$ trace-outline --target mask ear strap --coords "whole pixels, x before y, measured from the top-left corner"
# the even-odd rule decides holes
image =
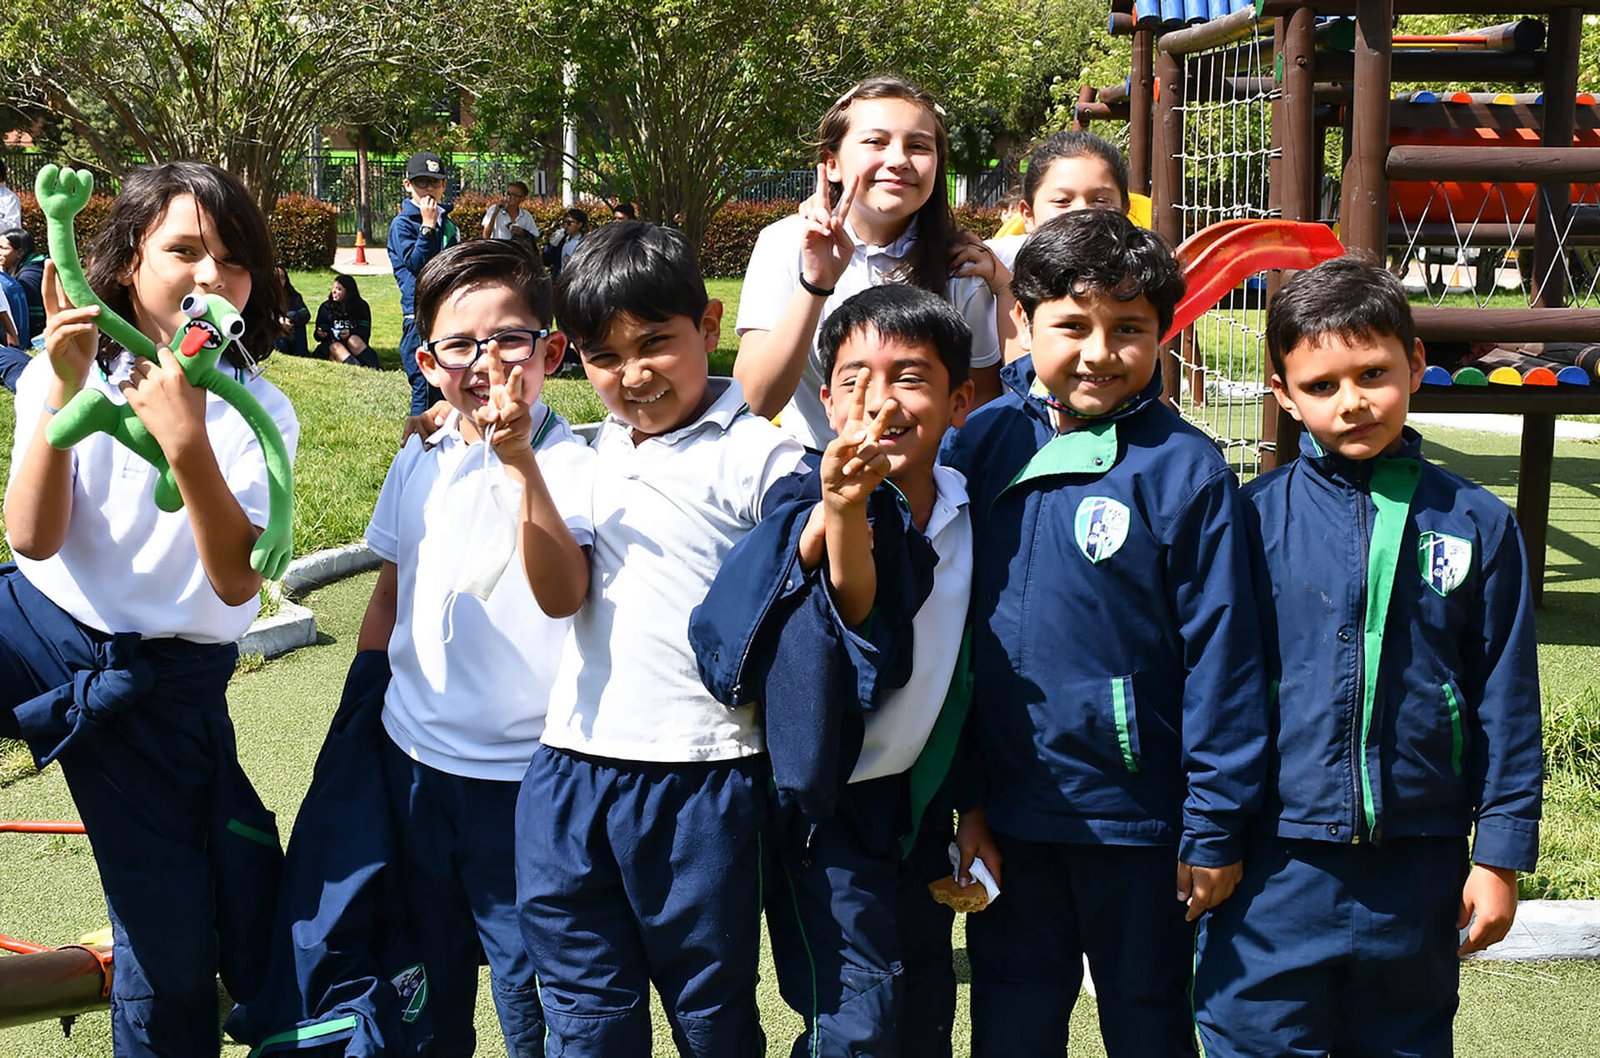
[[[453,640],[454,631],[453,620],[453,613],[457,601],[462,593],[458,591],[452,590],[448,595],[443,609],[444,633],[440,642],[447,645]]]

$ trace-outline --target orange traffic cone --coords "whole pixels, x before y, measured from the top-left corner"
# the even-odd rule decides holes
[[[363,265],[368,264],[365,253],[365,244],[364,233],[358,230],[355,236],[355,241],[354,245],[355,249],[354,264]]]

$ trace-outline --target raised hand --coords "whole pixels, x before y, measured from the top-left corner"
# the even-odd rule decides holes
[[[525,399],[524,369],[519,365],[506,372],[496,357],[488,357],[490,389],[487,405],[476,414],[481,428],[493,427],[491,445],[503,464],[510,466],[524,466],[532,462],[530,405]]]
[[[981,278],[989,286],[992,293],[998,295],[1011,281],[1011,273],[987,245],[972,232],[961,228],[949,251],[947,261],[950,275]]]
[[[813,196],[801,204],[798,212],[803,222],[801,250],[801,274],[811,285],[831,290],[837,283],[851,261],[855,249],[845,224],[859,186],[859,175],[845,184],[838,203],[829,205],[829,186],[824,165],[819,163],[817,169],[817,188]]]
[[[129,407],[159,444],[169,463],[175,461],[188,445],[201,444],[210,447],[205,427],[206,390],[191,381],[171,349],[163,346],[156,350],[157,360],[136,359],[130,369],[129,376],[119,387]]]
[[[852,390],[848,417],[838,435],[824,451],[820,472],[824,502],[836,509],[864,505],[868,496],[887,476],[890,468],[889,457],[877,447],[898,405],[892,398],[885,400],[875,416],[868,418],[866,410],[869,370],[864,367],[857,372]]]
[[[53,260],[46,260],[41,287],[42,298],[46,314],[45,348],[55,374],[69,390],[76,391],[81,388],[94,360],[98,343],[98,329],[96,320],[101,310],[97,303],[79,309],[72,306]]]
[[[421,225],[437,229],[440,215],[440,206],[438,200],[433,195],[423,195],[418,201],[418,205],[421,216]]]

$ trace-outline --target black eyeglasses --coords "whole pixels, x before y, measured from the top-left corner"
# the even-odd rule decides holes
[[[502,365],[512,366],[525,362],[533,357],[539,342],[552,333],[548,328],[537,330],[514,328],[480,339],[462,335],[454,335],[423,343],[421,347],[431,354],[440,367],[453,371],[465,370],[473,365],[490,343],[494,343]]]

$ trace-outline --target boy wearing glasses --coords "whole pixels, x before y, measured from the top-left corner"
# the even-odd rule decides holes
[[[533,970],[520,936],[515,897],[514,820],[519,784],[542,734],[548,695],[574,614],[588,589],[590,451],[539,398],[546,372],[561,361],[566,338],[550,332],[552,285],[537,257],[517,241],[479,240],[450,247],[429,263],[417,280],[418,365],[451,406],[442,424],[426,439],[412,435],[391,465],[366,535],[384,561],[360,631],[355,661],[290,845],[270,988],[278,990],[269,1009],[251,1009],[246,1037],[316,1025],[318,1033],[356,1022],[327,1040],[364,1035],[392,1048],[401,1036],[422,1054],[471,1055],[480,953],[487,956],[498,1015],[510,1058],[544,1055],[545,1027]]]

